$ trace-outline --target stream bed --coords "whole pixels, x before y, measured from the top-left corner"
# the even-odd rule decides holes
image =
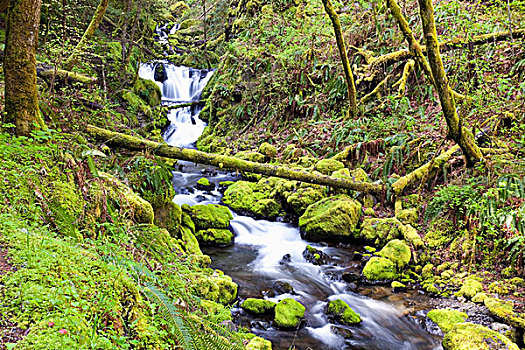
[[[230,224],[235,236],[235,245],[224,248],[203,248],[203,252],[212,258],[212,267],[223,271],[239,285],[238,298],[258,297],[276,301],[289,297],[298,301],[306,307],[306,321],[298,331],[282,331],[272,327],[270,318],[252,317],[242,311],[237,305],[232,308],[235,323],[272,342],[274,349],[287,349],[293,345],[298,349],[380,349],[387,350],[416,349],[420,350],[441,349],[441,338],[425,331],[425,311],[432,308],[428,303],[430,298],[416,291],[394,294],[389,287],[365,286],[345,282],[342,278],[343,273],[359,274],[362,262],[354,255],[355,251],[364,252],[363,247],[350,245],[328,246],[310,243],[302,239],[298,228],[288,223],[259,220],[233,213],[234,217]],[[142,78],[156,81],[163,94],[163,103],[170,106],[191,102],[191,106],[172,109],[168,116],[170,123],[162,133],[167,143],[174,146],[195,148],[194,144],[207,124],[198,118],[201,107],[198,103],[201,93],[214,71],[175,66],[167,62],[160,61],[143,64],[139,72]],[[204,176],[217,185],[222,181],[238,179],[235,174],[212,168],[181,161],[178,164],[178,171],[174,171],[173,184],[178,193],[173,200],[177,204],[201,204],[220,203],[222,194],[218,190],[206,191],[195,190],[197,180]],[[362,323],[352,327],[331,324],[323,313],[327,302],[335,299],[342,299],[361,315]],[[302,254],[308,244],[331,256],[326,265],[318,266],[308,263]]]

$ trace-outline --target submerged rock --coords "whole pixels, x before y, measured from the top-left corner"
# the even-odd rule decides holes
[[[274,310],[277,304],[277,303],[268,300],[252,298],[248,298],[241,304],[241,308],[247,312],[252,313],[250,314],[260,315],[268,313]]]
[[[428,312],[427,317],[432,321],[437,324],[440,329],[445,333],[451,330],[454,325],[458,323],[462,323],[466,321],[468,317],[466,313],[455,310],[449,309],[435,309]]]
[[[490,350],[494,349],[505,350],[519,350],[518,346],[506,337],[486,327],[476,324],[467,322],[454,324],[448,333],[446,333],[443,340],[443,348],[446,350]]]
[[[278,294],[295,294],[295,291],[291,284],[285,281],[275,281],[272,286],[272,289]]]
[[[275,317],[274,322],[277,327],[283,329],[293,329],[297,328],[300,324],[305,315],[306,310],[304,306],[295,300],[290,298],[287,298],[280,301],[275,308]]]
[[[362,272],[366,279],[373,282],[376,281],[391,281],[397,277],[396,267],[392,261],[386,258],[380,257],[372,257],[366,264]]]
[[[336,299],[331,301],[327,304],[326,311],[327,316],[332,320],[345,325],[350,325],[360,323],[361,319],[360,315],[353,311],[347,303],[340,299]]]
[[[306,238],[315,241],[326,240],[335,240],[343,238],[351,238],[354,232],[361,214],[362,207],[360,203],[345,195],[337,195],[337,196],[326,198],[309,206],[305,212],[299,219],[299,225]]]
[[[389,242],[384,246],[382,250],[377,253],[378,256],[386,258],[392,261],[396,266],[398,270],[402,269],[410,262],[411,256],[411,251],[408,245],[404,242],[398,239],[394,239]]]

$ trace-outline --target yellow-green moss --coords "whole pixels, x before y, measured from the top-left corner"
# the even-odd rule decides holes
[[[402,269],[410,262],[411,256],[411,251],[409,246],[404,242],[398,239],[394,239],[389,242],[384,246],[382,250],[377,253],[378,256],[386,258],[392,261],[396,266],[398,270]]]
[[[459,291],[454,294],[457,296],[463,296],[468,299],[472,298],[477,294],[483,291],[483,287],[481,283],[477,280],[471,277],[465,279]]]
[[[293,329],[298,327],[305,314],[306,308],[298,302],[293,299],[289,298],[285,298],[278,303],[275,308],[275,316],[274,320],[275,324],[278,328],[287,329]]]
[[[253,337],[246,346],[245,349],[248,350],[272,350],[272,344],[271,342],[260,337]]]
[[[435,309],[428,312],[427,317],[438,325],[441,330],[445,333],[451,330],[454,325],[458,323],[464,323],[468,317],[466,313],[455,310],[447,309]]]
[[[380,257],[372,257],[366,264],[362,272],[366,279],[370,281],[387,281],[395,279],[397,276],[396,268],[393,262],[388,259]]]
[[[341,169],[345,167],[343,163],[336,160],[330,159],[322,159],[315,164],[315,170],[316,170],[325,175],[331,175],[333,172]]]
[[[507,350],[519,350],[518,346],[512,342],[506,337],[499,333],[477,324],[467,322],[454,324],[448,333],[446,333],[443,342],[443,348],[446,350],[490,350],[494,349]]]
[[[400,236],[400,229],[401,223],[398,219],[394,218],[385,218],[381,219],[377,218],[368,218],[363,220],[359,236],[371,242],[380,247],[384,246],[387,242]]]
[[[350,307],[347,303],[340,299],[336,299],[329,302],[326,309],[327,315],[342,324],[349,325],[360,323],[361,319],[360,315],[350,308]]]
[[[203,230],[198,230],[195,234],[195,236],[199,242],[205,245],[212,246],[217,246],[222,247],[231,245],[233,242],[233,234],[230,230],[226,229],[218,229],[210,228]]]
[[[241,308],[246,311],[253,314],[258,315],[268,313],[275,309],[277,303],[268,300],[252,298],[248,298],[241,304]]]
[[[226,305],[230,304],[236,299],[238,285],[232,281],[231,277],[225,275],[217,269],[214,274],[210,276],[198,275],[191,286],[196,293],[203,298]]]
[[[230,211],[227,207],[216,204],[209,204],[207,205],[196,205],[192,206],[184,205],[183,204],[182,209],[189,214],[192,220],[195,224],[196,230],[205,230],[211,228],[228,228],[231,219],[233,219],[233,216]]]

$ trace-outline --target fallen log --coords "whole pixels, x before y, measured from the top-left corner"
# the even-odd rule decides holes
[[[97,79],[92,77],[77,73],[60,69],[55,69],[47,65],[39,64],[37,67],[37,76],[38,76],[50,82],[58,82],[66,84],[77,83],[90,86],[96,83]]]
[[[197,163],[260,174],[262,175],[279,177],[294,180],[339,188],[343,188],[361,192],[379,194],[383,193],[384,187],[378,184],[356,181],[319,174],[315,174],[310,171],[304,171],[292,169],[286,167],[248,161],[228,156],[207,153],[193,149],[189,149],[167,145],[127,135],[88,125],[86,128],[86,132],[98,140],[103,142],[108,145],[136,151],[148,150],[157,155],[169,158],[190,161]]]
[[[525,38],[525,29],[519,29],[512,32],[508,31],[498,32],[475,36],[470,39],[458,38],[439,43],[439,48],[441,52],[444,52],[470,45],[480,45],[507,40],[521,38]],[[405,49],[386,54],[378,57],[370,57],[369,60],[368,71],[372,72],[379,67],[388,67],[398,62],[413,58],[413,54],[408,50]],[[422,52],[426,54],[426,46],[422,45],[420,47]]]
[[[440,169],[444,163],[448,161],[456,151],[460,149],[458,145],[455,145],[447,151],[443,153],[431,161],[418,168],[412,172],[402,177],[395,181],[392,185],[392,189],[397,197],[407,188],[412,185],[416,184],[416,182],[423,179],[427,177],[430,172],[435,169]]]

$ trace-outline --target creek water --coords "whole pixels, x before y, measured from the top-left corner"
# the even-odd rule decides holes
[[[253,333],[272,341],[274,349],[288,349],[292,344],[298,349],[380,349],[386,350],[415,349],[421,350],[441,349],[441,339],[427,332],[424,327],[426,296],[414,292],[410,293],[393,294],[389,288],[354,286],[350,291],[347,283],[342,281],[341,276],[347,272],[360,273],[361,262],[354,258],[354,251],[363,249],[359,246],[341,246],[333,247],[310,243],[302,239],[298,228],[287,223],[258,220],[235,214],[230,227],[235,235],[235,244],[226,248],[203,249],[212,259],[212,267],[223,271],[239,285],[239,298],[262,297],[275,301],[288,297],[295,299],[306,307],[306,323],[297,331],[281,331],[271,326],[271,319],[263,317],[255,318],[246,314],[237,306],[231,310],[238,325],[251,329]],[[161,65],[167,76],[163,82],[156,81],[163,93],[163,103],[168,105],[197,102],[213,71],[174,66],[166,62],[153,62],[141,66],[139,73],[141,77],[154,80]],[[186,162],[179,162],[179,171],[174,171],[173,184],[178,194],[173,199],[176,204],[198,204],[220,203],[222,194],[218,191],[201,191],[195,189],[197,180],[204,176],[217,185],[222,181],[236,179],[234,174]],[[173,109],[169,113],[170,124],[162,134],[169,145],[184,147],[192,147],[207,125],[199,119],[200,106],[195,104],[189,107]],[[362,317],[362,323],[352,327],[331,324],[323,313],[327,302],[336,299],[343,299]],[[308,244],[330,255],[329,264],[316,266],[306,261],[302,254]],[[272,287],[288,285],[294,289],[283,294],[271,293]]]

